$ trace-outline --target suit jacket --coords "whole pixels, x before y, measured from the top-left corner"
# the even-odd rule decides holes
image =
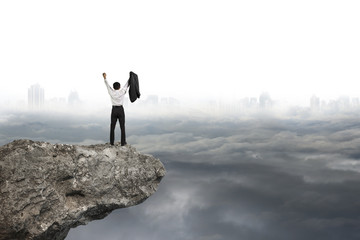
[[[128,81],[129,83],[130,88],[129,89],[129,97],[131,102],[137,101],[135,100],[138,98],[140,98],[139,84],[138,80],[138,76],[134,72],[130,71],[130,76]]]

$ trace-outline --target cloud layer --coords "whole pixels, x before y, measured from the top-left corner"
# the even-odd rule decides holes
[[[360,234],[359,205],[360,159],[360,123],[356,117],[337,117],[318,119],[285,119],[268,117],[264,118],[243,119],[223,121],[189,119],[185,120],[168,119],[156,120],[132,119],[127,120],[128,142],[141,151],[155,155],[163,161],[168,171],[159,188],[158,192],[141,205],[127,209],[116,210],[108,217],[71,230],[67,239],[190,239],[216,240],[221,239],[358,239]],[[108,118],[77,116],[20,115],[12,113],[4,115],[0,121],[1,144],[21,137],[56,142],[79,143],[83,144],[108,141]]]

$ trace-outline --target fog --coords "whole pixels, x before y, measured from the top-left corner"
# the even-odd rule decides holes
[[[289,111],[285,114],[260,111],[250,114],[217,116],[202,114],[173,114],[169,115],[153,113],[135,114],[135,110],[128,106],[126,113],[127,142],[142,152],[154,155],[163,162],[167,170],[167,174],[160,184],[157,192],[142,204],[130,208],[116,210],[104,219],[91,222],[85,226],[80,226],[70,231],[67,240],[96,239],[180,239],[228,240],[235,239],[358,239],[360,235],[359,207],[360,185],[360,125],[358,113],[354,112],[331,114],[312,114],[305,110]],[[91,114],[60,112],[5,111],[1,114],[0,123],[1,145],[20,138],[63,143],[82,144],[104,143],[108,141],[109,127],[109,109],[100,109]],[[116,140],[119,140],[120,130],[116,128]]]

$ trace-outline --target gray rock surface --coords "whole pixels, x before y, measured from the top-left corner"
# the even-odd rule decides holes
[[[45,142],[37,142],[29,140],[17,140],[0,147],[0,239],[65,239],[70,229],[82,224],[86,224],[91,220],[103,218],[115,209],[129,207],[141,203],[156,191],[161,179],[165,174],[165,168],[159,160],[149,155],[138,153],[134,147],[128,145],[124,147],[117,145],[102,144],[86,146],[59,144],[52,144]]]

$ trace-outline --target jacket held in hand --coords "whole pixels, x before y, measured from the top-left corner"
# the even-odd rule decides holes
[[[129,82],[129,87],[130,85],[129,92],[129,97],[131,102],[137,101],[135,100],[138,98],[140,98],[140,93],[139,88],[138,75],[131,71],[130,73]]]

